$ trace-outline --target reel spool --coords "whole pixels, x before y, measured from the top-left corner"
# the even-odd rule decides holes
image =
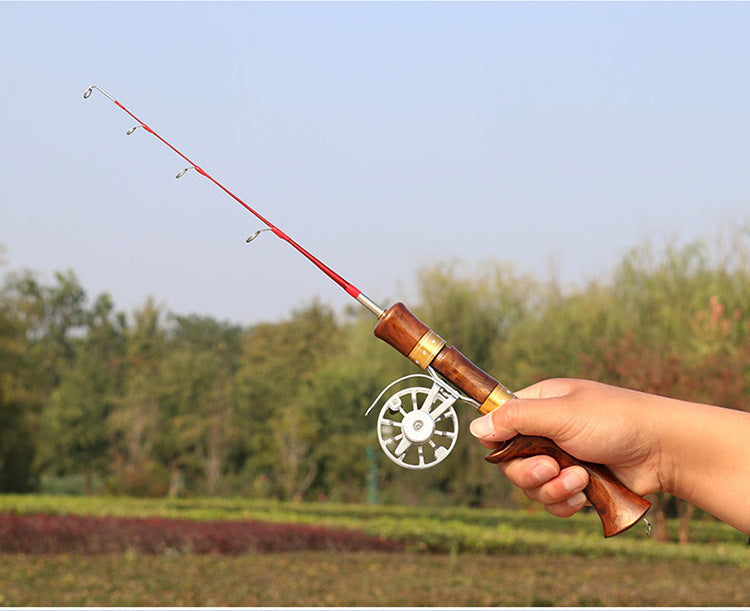
[[[391,394],[383,403],[378,415],[377,432],[380,447],[389,459],[403,468],[418,470],[430,468],[443,461],[454,448],[458,436],[459,424],[454,405],[459,400],[476,403],[469,398],[463,396],[428,369],[431,375],[414,374],[398,379],[385,388],[367,411],[366,415],[379,403],[385,394],[395,386],[408,379],[419,378],[432,382],[430,386],[419,385],[406,387]]]

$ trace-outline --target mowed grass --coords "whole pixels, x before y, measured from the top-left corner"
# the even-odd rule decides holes
[[[704,566],[688,561],[655,561],[607,558],[592,559],[546,555],[420,554],[298,552],[278,554],[227,556],[197,555],[175,556],[144,556],[136,555],[82,556],[70,555],[40,556],[0,555],[0,604],[15,606],[496,606],[712,606],[741,607],[750,603],[748,570],[717,565]]]

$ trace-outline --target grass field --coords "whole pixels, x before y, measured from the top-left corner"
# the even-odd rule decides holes
[[[750,604],[749,577],[747,569],[676,560],[654,561],[617,558],[592,559],[544,554],[537,555],[431,554],[360,552],[353,553],[291,552],[280,554],[229,556],[206,555],[144,556],[131,554],[98,556],[61,555],[49,556],[0,555],[0,604],[15,606],[418,606],[714,606],[741,607]]]
[[[697,522],[692,534],[696,542],[688,545],[664,544],[649,540],[639,528],[613,539],[603,540],[596,516],[581,516],[571,520],[556,520],[544,514],[487,510],[354,506],[330,504],[290,504],[232,499],[193,499],[173,501],[76,497],[0,496],[0,513],[141,517],[158,526],[165,519],[241,522],[247,520],[314,525],[386,536],[401,541],[403,552],[295,551],[230,555],[183,553],[172,548],[158,554],[145,554],[132,549],[113,554],[0,554],[0,605],[21,606],[424,606],[748,606],[750,602],[750,548],[744,535],[718,522]]]

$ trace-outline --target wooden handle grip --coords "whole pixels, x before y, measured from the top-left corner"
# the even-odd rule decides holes
[[[468,395],[482,404],[499,382],[475,365],[455,348],[446,346],[441,349],[430,362],[423,366],[424,369],[428,364]],[[414,348],[431,330],[411,313],[403,303],[396,303],[382,315],[373,332],[376,336],[392,346],[405,356],[410,357]]]
[[[498,463],[517,458],[523,458],[539,455],[548,455],[555,459],[563,469],[575,465],[583,467],[589,473],[589,484],[583,491],[601,519],[605,538],[615,535],[628,529],[642,518],[651,505],[649,501],[637,495],[620,483],[606,466],[581,461],[560,449],[552,440],[543,437],[525,436],[520,435],[508,441],[502,446],[485,457],[489,463]]]
[[[480,411],[487,412],[500,406],[505,400],[513,395],[491,376],[475,365],[455,348],[448,346],[401,303],[396,303],[381,316],[375,330],[375,335],[424,368],[431,366],[463,392],[481,405]],[[650,506],[650,502],[629,490],[617,480],[607,467],[581,461],[563,451],[550,438],[517,436],[487,456],[488,462],[497,463],[512,459],[537,455],[549,455],[556,459],[562,468],[574,465],[580,465],[589,472],[590,482],[584,492],[601,519],[605,538],[622,532],[640,520]],[[498,402],[494,399],[499,393],[502,397]]]

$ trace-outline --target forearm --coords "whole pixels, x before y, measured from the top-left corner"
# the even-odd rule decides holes
[[[666,400],[664,405],[655,406],[661,429],[662,482],[666,491],[701,508],[745,533],[750,535],[750,413],[676,400]]]

